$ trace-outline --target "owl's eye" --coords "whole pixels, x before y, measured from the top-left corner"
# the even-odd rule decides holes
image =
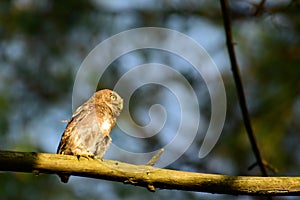
[[[114,95],[112,95],[110,96],[112,101],[114,101],[118,98]]]

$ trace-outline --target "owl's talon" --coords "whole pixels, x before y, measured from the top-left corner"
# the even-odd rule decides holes
[[[89,160],[90,158],[94,159],[96,157],[94,155],[88,154],[79,154],[81,155],[76,155],[78,160],[81,158],[79,157],[83,157]]]
[[[103,158],[102,157],[94,156],[94,159],[99,161],[102,162],[103,162]]]

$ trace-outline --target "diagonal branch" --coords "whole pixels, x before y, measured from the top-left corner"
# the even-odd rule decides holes
[[[172,189],[188,191],[192,191],[213,193],[239,195],[258,195],[269,196],[276,195],[287,196],[296,195],[300,196],[300,177],[258,177],[236,176],[219,175],[188,172],[174,170],[162,169],[144,165],[134,165],[111,160],[106,160],[102,161],[83,158],[82,157],[78,160],[76,156],[28,152],[0,151],[0,171],[31,172],[38,174],[44,173],[51,174],[66,172],[75,176],[79,176],[120,182],[137,186],[145,187],[154,192],[156,188],[165,189]]]
[[[164,151],[163,147],[162,150],[161,148],[159,152],[158,150],[158,153],[154,155],[151,159],[147,164],[147,165],[152,166],[154,166],[157,161],[160,157]]]
[[[235,81],[236,87],[243,118],[244,119],[244,123],[250,142],[259,167],[263,176],[268,176],[267,172],[263,163],[262,159],[256,140],[251,124],[251,123],[248,110],[242,82],[240,76],[239,68],[237,62],[235,54],[234,45],[232,37],[231,26],[230,16],[230,12],[227,0],[219,0],[221,1],[221,5],[226,35],[226,41],[230,60],[232,69],[233,76]]]
[[[254,14],[256,16],[258,16],[263,10],[264,5],[266,0],[261,0],[261,1],[258,5],[256,10]]]

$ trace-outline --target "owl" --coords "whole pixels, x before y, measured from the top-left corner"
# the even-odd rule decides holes
[[[79,107],[76,110],[69,121],[63,134],[57,150],[57,154],[72,155],[80,156],[90,158],[95,158],[102,159],[103,154],[105,153],[111,141],[110,133],[112,129],[115,125],[117,116],[119,116],[123,108],[123,99],[115,92],[108,89],[104,89],[94,93],[91,98],[84,103]],[[67,183],[70,175],[66,174],[59,174],[62,182]]]

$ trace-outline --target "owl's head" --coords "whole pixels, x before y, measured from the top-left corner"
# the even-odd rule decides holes
[[[111,110],[112,111],[114,116],[119,116],[123,108],[123,99],[115,92],[111,90],[107,89],[102,89],[104,90],[100,90],[95,93],[95,96],[97,100],[97,103],[105,103]]]

